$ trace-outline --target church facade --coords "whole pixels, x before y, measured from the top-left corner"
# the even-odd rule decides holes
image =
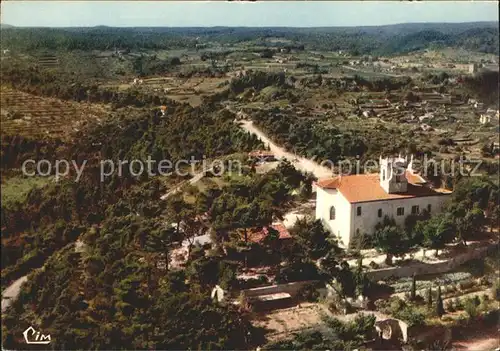
[[[403,226],[406,218],[410,215],[420,213],[424,210],[428,211],[431,215],[440,212],[445,202],[449,199],[451,192],[444,189],[437,189],[430,187],[423,178],[413,172],[411,159],[408,163],[408,158],[380,158],[380,170],[378,174],[368,174],[341,176],[318,181],[316,185],[316,219],[320,219],[331,233],[339,238],[340,243],[347,248],[356,235],[363,234],[369,235],[373,234],[375,227],[386,216],[394,219],[397,225]]]

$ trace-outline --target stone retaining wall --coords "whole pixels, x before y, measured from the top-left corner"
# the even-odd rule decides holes
[[[280,293],[289,293],[293,297],[305,286],[316,282],[318,282],[314,280],[307,281],[303,281],[281,284],[273,285],[255,288],[240,291],[248,298],[254,298],[259,296]]]
[[[448,272],[471,260],[483,257],[489,253],[499,249],[498,248],[497,244],[489,244],[491,245],[481,247],[471,248],[466,252],[455,256],[445,261],[433,263],[427,263],[423,262],[419,263],[415,263],[407,266],[395,267],[391,267],[365,272],[368,278],[374,281],[383,280],[391,277],[398,278],[412,276],[413,274],[417,275],[436,274]]]

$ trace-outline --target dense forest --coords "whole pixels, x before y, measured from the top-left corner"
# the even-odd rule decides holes
[[[100,182],[99,161],[107,159],[116,160],[146,160],[148,156],[155,162],[168,159],[173,163],[179,160],[198,160],[251,150],[262,145],[255,137],[244,132],[232,122],[232,114],[226,111],[219,112],[208,107],[195,109],[187,105],[174,105],[165,116],[160,116],[158,111],[148,110],[124,111],[100,124],[94,124],[74,133],[73,139],[79,142],[67,144],[57,140],[34,140],[17,136],[7,136],[1,139],[2,172],[19,167],[23,161],[30,158],[62,159],[75,160],[81,164],[84,159],[88,161],[83,179],[78,182],[65,180],[31,192],[25,203],[2,204],[2,230],[4,242],[2,260],[2,277],[8,279],[17,277],[29,267],[39,264],[55,250],[74,240],[82,231],[83,226],[102,222],[104,211],[108,205],[114,203],[133,185],[143,183],[148,177],[139,178],[130,175],[126,166],[121,177],[115,174],[104,183]],[[54,236],[62,236],[55,240]]]
[[[360,54],[394,54],[427,48],[431,46],[449,46],[490,53],[495,53],[499,51],[498,32],[498,23],[490,22],[480,22],[476,23],[452,24],[439,23],[422,25],[416,24],[406,24],[376,27],[356,27],[352,28],[340,27],[318,28],[246,28],[239,27],[231,28],[220,27],[210,28],[159,28],[155,27],[127,28],[115,28],[107,27],[51,29],[45,28],[2,28],[2,47],[14,50],[27,51],[41,49],[79,50],[152,49],[195,48],[197,43],[216,41],[231,44],[252,41],[260,45],[267,45],[265,38],[280,37],[290,42],[272,44],[312,50],[346,50]]]
[[[27,157],[44,154],[68,158],[89,159],[89,164],[79,183],[68,178],[31,191],[25,202],[2,206],[2,281],[7,283],[43,265],[46,269],[33,272],[28,286],[17,301],[10,315],[36,313],[62,349],[95,348],[235,349],[248,348],[260,339],[258,330],[251,326],[246,315],[235,307],[214,305],[205,292],[212,285],[204,279],[213,275],[199,273],[197,269],[169,273],[152,267],[175,242],[184,239],[174,232],[164,229],[164,220],[178,220],[178,198],[169,202],[158,199],[169,189],[157,178],[136,177],[126,172],[121,176],[115,174],[105,182],[100,182],[97,162],[102,159],[142,159],[146,153],[154,158],[174,160],[218,156],[251,149],[260,145],[256,139],[241,131],[232,121],[231,117],[209,109],[194,109],[186,105],[178,105],[161,118],[157,113],[139,110],[88,128],[75,136],[80,143],[67,145],[59,142],[37,141],[15,137],[2,138],[2,158],[8,161],[6,168],[18,167],[20,162]],[[5,317],[3,346],[18,347],[17,335],[18,317]],[[74,251],[74,240],[83,237],[87,246],[84,255]],[[215,260],[198,256],[192,266],[209,265]],[[189,212],[190,205],[182,201],[182,219],[200,212]],[[190,315],[196,316],[196,323],[192,323]],[[273,196],[267,187],[267,196]],[[188,222],[195,228],[198,223]],[[175,176],[169,182],[175,184]]]
[[[88,227],[84,230],[86,247],[83,253],[76,252],[73,245],[66,246],[45,263],[45,269],[37,271],[30,276],[29,283],[4,320],[3,328],[8,328],[10,332],[3,332],[3,345],[14,348],[19,347],[17,339],[19,325],[17,316],[37,315],[60,349],[96,349],[127,348],[182,349],[237,349],[250,347],[256,340],[257,336],[247,317],[232,306],[220,306],[213,303],[207,295],[208,283],[200,278],[212,276],[194,270],[170,272],[156,268],[156,264],[161,258],[160,254],[167,249],[165,245],[157,245],[173,234],[162,226],[162,212],[168,204],[159,200],[158,184],[154,181],[130,190],[116,203],[107,207],[103,221],[97,226]],[[192,264],[207,263],[200,258]],[[60,240],[59,232],[54,232],[55,240]]]
[[[480,99],[486,103],[494,106],[498,106],[499,102],[498,98],[500,89],[499,72],[497,71],[488,71],[469,77],[465,77],[464,82],[464,86],[466,90],[470,95]]]

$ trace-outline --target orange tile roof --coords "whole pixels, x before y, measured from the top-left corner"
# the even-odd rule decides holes
[[[322,188],[327,189],[336,189],[351,203],[365,202],[387,200],[411,198],[429,196],[436,196],[449,194],[452,192],[442,189],[431,189],[421,184],[425,181],[419,176],[406,171],[408,182],[407,192],[403,193],[396,193],[388,194],[380,185],[379,178],[379,174],[368,174],[341,176],[333,178],[325,179],[318,181],[317,185]]]
[[[248,235],[248,239],[250,242],[259,243],[264,240],[264,239],[269,233],[268,227],[265,227],[260,229],[256,228],[248,230],[247,235]],[[279,240],[288,239],[292,238],[289,232],[283,224],[272,224],[274,225],[269,226],[279,232]],[[243,234],[241,234],[241,235],[243,239]]]

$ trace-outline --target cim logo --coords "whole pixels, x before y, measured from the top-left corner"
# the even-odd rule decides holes
[[[45,345],[50,343],[51,339],[50,335],[45,335],[35,330],[31,325],[30,327],[26,329],[23,333],[24,338],[27,344],[41,344]]]

